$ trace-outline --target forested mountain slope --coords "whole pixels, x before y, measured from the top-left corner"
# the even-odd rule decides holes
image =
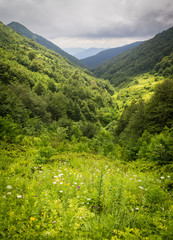
[[[10,116],[14,122],[18,124],[21,129],[26,132],[41,131],[44,124],[48,126],[56,122],[57,127],[67,127],[68,137],[78,133],[83,134],[89,138],[93,137],[96,132],[97,126],[95,125],[98,121],[104,125],[109,123],[110,120],[104,120],[104,116],[112,106],[112,101],[111,96],[114,91],[109,82],[97,79],[84,72],[83,69],[67,61],[60,55],[55,52],[48,50],[37,43],[22,36],[10,28],[0,23],[0,79],[1,83],[0,90],[0,112],[2,117]]]
[[[82,62],[90,69],[91,69],[111,59],[123,53],[124,52],[141,44],[143,42],[136,42],[134,43],[120,47],[107,49],[102,51],[95,55],[87,58],[81,59],[81,63]]]
[[[46,47],[47,48],[52,50],[58,53],[64,57],[65,57],[71,61],[72,62],[82,67],[85,67],[84,64],[83,64],[76,58],[64,51],[56,45],[51,42],[43,37],[31,32],[31,31],[21,24],[16,22],[11,22],[11,23],[6,26],[8,26],[19,33],[26,37],[34,40],[38,43]]]
[[[108,81],[95,78],[89,71],[73,64],[57,53],[42,46],[34,41],[22,36],[0,22],[0,175],[0,196],[1,200],[0,217],[0,239],[75,239],[116,239],[157,239],[161,240],[172,239],[173,233],[172,223],[173,157],[173,97],[172,54],[162,59],[155,67],[155,74],[141,74],[132,79],[122,88],[113,88]]]
[[[129,82],[131,77],[141,73],[147,72],[153,70],[156,64],[160,62],[163,58],[170,55],[173,50],[173,27],[157,35],[153,38],[130,50],[124,53],[97,67],[93,71],[96,76],[104,78],[109,79],[111,83],[117,86],[125,82]]]

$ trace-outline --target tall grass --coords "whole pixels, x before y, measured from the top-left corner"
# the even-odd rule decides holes
[[[156,170],[150,171],[151,165],[147,168],[147,163],[144,168],[141,163],[129,163],[125,165],[119,161],[113,161],[105,157],[84,153],[65,152],[61,153],[45,147],[43,152],[42,147],[32,145],[9,145],[8,146],[1,144],[1,186],[0,184],[1,214],[0,235],[1,239],[97,239],[172,239],[173,229],[172,213],[173,207],[173,202],[171,197],[172,173],[161,174],[156,167]],[[39,163],[42,159],[44,163]]]

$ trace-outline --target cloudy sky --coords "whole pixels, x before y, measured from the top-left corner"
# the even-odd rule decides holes
[[[93,47],[115,47],[130,43],[135,41],[148,39],[160,32],[173,26],[173,0],[0,0],[0,20],[5,24],[16,21],[24,25],[32,31],[50,40],[62,48],[71,47],[82,47],[86,48]]]

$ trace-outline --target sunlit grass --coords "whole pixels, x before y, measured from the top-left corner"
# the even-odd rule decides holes
[[[163,77],[159,76],[155,76],[151,74],[147,73],[145,74],[139,75],[133,78],[132,81],[125,86],[123,84],[123,88],[117,89],[117,91],[114,96],[114,98],[121,112],[123,111],[124,106],[128,104],[129,105],[132,101],[134,99],[138,98],[139,96],[143,98],[145,101],[149,100],[152,95],[153,95],[155,86],[163,82]]]
[[[1,159],[7,160],[1,162],[1,220],[0,233],[1,239],[170,239],[172,232],[171,226],[172,222],[171,218],[173,202],[171,196],[172,173],[158,173],[156,165],[150,163],[143,165],[143,163],[132,163],[126,164],[119,161],[113,161],[105,157],[84,153],[72,153],[74,152],[55,153],[50,159],[50,163],[44,164],[38,162],[40,152],[38,147],[30,146],[26,147],[18,146],[14,147],[9,145],[7,151],[4,145],[1,149]],[[152,167],[153,171],[149,171]]]

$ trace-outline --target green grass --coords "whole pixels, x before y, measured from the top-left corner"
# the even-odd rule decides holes
[[[1,142],[1,181],[0,188],[1,210],[0,239],[7,239],[105,239],[172,239],[173,220],[172,220],[173,202],[171,198],[172,174],[171,167],[159,168],[152,163],[141,162],[131,163],[122,163],[118,160],[114,161],[105,157],[92,154],[68,152],[61,153],[47,146],[41,146],[38,139],[33,139],[22,145],[11,145]],[[47,163],[43,164],[44,160],[47,159]]]
[[[133,78],[131,82],[125,85],[124,83],[123,88],[117,88],[117,92],[115,93],[114,98],[119,107],[121,113],[124,108],[124,106],[131,103],[133,99],[135,99],[140,96],[141,97],[146,101],[149,100],[152,95],[153,95],[155,86],[160,83],[162,83],[164,78],[160,76],[155,76],[151,74],[147,73],[145,74],[139,75]]]

